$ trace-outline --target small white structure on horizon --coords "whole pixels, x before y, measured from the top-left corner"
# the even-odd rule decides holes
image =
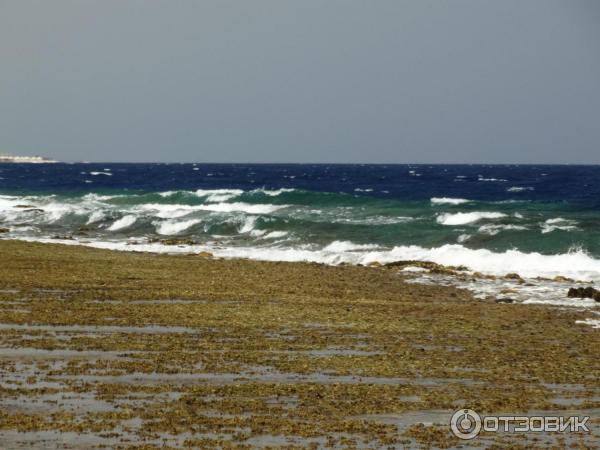
[[[0,163],[56,163],[59,161],[52,160],[44,157],[38,156],[16,156],[5,154],[0,154]]]

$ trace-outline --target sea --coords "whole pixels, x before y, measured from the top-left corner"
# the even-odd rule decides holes
[[[62,243],[129,251],[180,253],[210,252],[216,257],[280,261],[309,261],[332,265],[343,264],[373,265],[408,260],[429,261],[445,265],[464,266],[471,272],[485,275],[484,279],[464,277],[454,280],[434,275],[417,266],[404,268],[417,282],[456,284],[471,289],[482,297],[508,295],[516,300],[570,305],[575,301],[566,297],[566,289],[573,284],[600,284],[600,166],[554,165],[397,165],[270,164],[60,163],[56,164],[0,164],[0,227],[7,229],[0,238]],[[509,273],[518,273],[524,280],[503,279]],[[595,306],[593,301],[581,300],[577,305]]]

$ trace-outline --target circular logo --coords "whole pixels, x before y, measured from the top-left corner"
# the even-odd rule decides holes
[[[482,426],[482,421],[480,415],[474,411],[469,409],[461,409],[454,413],[450,421],[450,427],[455,436],[461,439],[469,440],[475,438],[481,430]]]

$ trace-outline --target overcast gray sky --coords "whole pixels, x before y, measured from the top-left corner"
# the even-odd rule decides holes
[[[438,1],[416,0],[195,0],[0,0],[0,152],[41,154],[65,160],[128,161],[281,162],[600,163],[600,0],[469,0]]]

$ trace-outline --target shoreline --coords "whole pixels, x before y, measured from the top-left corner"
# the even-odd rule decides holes
[[[261,249],[270,252],[279,250],[254,248],[213,246],[209,244],[201,244],[188,238],[149,239],[145,244],[141,240],[122,242],[100,241],[83,241],[77,236],[57,236],[43,239],[29,238],[13,239],[17,241],[57,245],[77,246],[117,252],[174,256],[191,256],[198,255],[215,259],[232,260],[243,260],[278,263],[320,264],[332,267],[348,266],[361,267],[395,267],[400,268],[408,282],[455,287],[468,290],[475,298],[512,303],[531,303],[578,308],[586,308],[592,310],[600,306],[600,301],[595,301],[591,298],[582,298],[578,301],[568,294],[570,290],[596,286],[598,276],[577,278],[559,273],[551,273],[546,276],[525,274],[515,269],[500,272],[481,271],[469,266],[467,261],[461,261],[462,264],[446,263],[425,259],[389,259],[372,257],[365,262],[350,261],[345,258],[337,259],[344,254],[338,254],[331,260],[316,257],[324,250],[307,250],[289,259],[289,249],[281,249],[281,254],[261,253]],[[349,242],[337,241],[326,247],[354,248],[362,246]],[[519,259],[519,256],[533,256],[537,254],[515,254],[512,259]],[[255,250],[259,253],[246,254],[243,250]],[[480,249],[472,252],[488,251]],[[300,255],[305,258],[295,258]]]
[[[597,363],[600,330],[577,322],[590,319],[590,311],[535,304],[505,304],[476,299],[467,290],[436,284],[416,284],[398,267],[327,266],[322,264],[275,262],[100,250],[88,247],[0,240],[0,339],[1,401],[0,442],[14,447],[46,437],[46,447],[55,448],[64,439],[70,447],[137,444],[181,446],[249,448],[272,446],[361,446],[369,448],[415,446],[456,446],[465,443],[452,436],[446,421],[457,408],[470,407],[481,413],[544,411],[590,411],[592,434],[564,436],[567,441],[592,446],[600,441],[600,368]],[[557,435],[533,434],[484,435],[475,441],[483,445],[560,445]]]

